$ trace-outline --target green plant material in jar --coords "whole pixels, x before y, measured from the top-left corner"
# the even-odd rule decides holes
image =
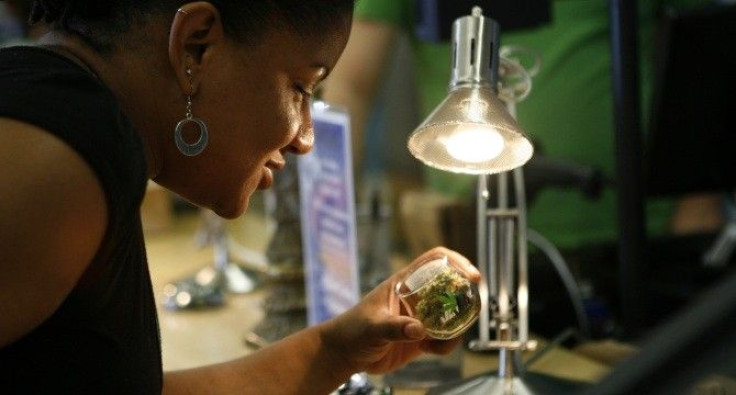
[[[470,281],[453,270],[445,270],[434,277],[420,289],[418,294],[419,300],[415,307],[415,316],[423,323],[430,334],[438,338],[450,338],[455,336],[464,329],[476,318],[480,308],[480,302],[477,295],[472,290]]]

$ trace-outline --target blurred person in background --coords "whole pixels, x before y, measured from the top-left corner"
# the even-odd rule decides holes
[[[30,25],[28,21],[30,15],[32,0],[4,0],[0,5],[0,46],[18,45],[31,42],[41,36],[46,30],[42,23]]]
[[[348,108],[353,120],[356,169],[360,171],[364,151],[375,131],[368,128],[371,111],[382,104],[376,101],[394,47],[401,34],[407,36],[412,54],[411,59],[421,117],[425,117],[445,98],[450,74],[451,46],[448,37],[428,36],[421,25],[427,16],[418,12],[429,4],[438,4],[438,10],[459,9],[459,15],[440,17],[448,29],[454,18],[469,14],[472,6],[481,5],[485,15],[499,22],[501,30],[501,45],[519,47],[536,52],[541,58],[541,69],[534,78],[530,95],[516,107],[518,121],[534,142],[538,155],[602,171],[605,179],[614,179],[614,134],[608,2],[600,0],[505,1],[452,1],[394,0],[363,0],[357,3],[351,38],[329,81],[324,86],[323,97],[326,102]],[[597,197],[591,199],[579,190],[556,188],[552,185],[538,190],[529,201],[528,226],[547,238],[560,249],[578,278],[601,277],[601,272],[616,276],[617,205],[615,188],[608,184]],[[674,231],[681,232],[715,228],[721,224],[719,197],[706,196],[674,202],[670,199],[650,199],[647,203],[647,234],[655,236]],[[637,1],[639,9],[639,34],[642,125],[647,125],[647,116],[652,94],[654,38],[658,17],[666,6],[675,6],[681,9],[699,7],[712,2],[707,0]],[[469,213],[466,218],[474,218],[476,177],[449,173],[423,166],[423,179],[396,183],[406,188],[398,194],[414,188],[444,195],[458,201]],[[531,324],[534,330],[550,336],[557,334],[572,320],[572,316],[557,313],[561,306],[567,306],[564,295],[546,291],[532,284],[533,295]],[[530,269],[530,275],[543,279],[557,277],[547,262]],[[469,233],[455,239],[474,240],[474,236]],[[403,144],[411,131],[406,129],[406,136],[395,140]],[[472,257],[474,249],[459,249]],[[467,223],[468,233],[475,227]],[[547,10],[540,10],[539,5],[547,6]]]

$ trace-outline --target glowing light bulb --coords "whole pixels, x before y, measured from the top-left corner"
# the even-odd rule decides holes
[[[483,122],[486,117],[488,110],[489,106],[487,102],[479,98],[478,92],[471,92],[471,99],[466,99],[461,102],[461,107],[464,112],[466,117],[470,120],[476,122]]]
[[[467,162],[476,163],[488,161],[497,157],[504,150],[504,142],[502,136],[493,128],[478,125],[472,127],[464,126],[459,128],[452,136],[447,139],[445,143],[447,151],[453,158]]]

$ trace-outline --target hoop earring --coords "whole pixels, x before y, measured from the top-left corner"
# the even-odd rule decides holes
[[[187,96],[186,114],[184,119],[178,122],[175,129],[175,134],[174,138],[176,146],[181,153],[186,156],[195,156],[201,154],[208,144],[208,130],[207,126],[203,120],[194,117],[192,111],[192,100],[191,91],[194,89],[190,89],[190,92]],[[182,132],[185,125],[190,123],[194,123],[198,126],[200,133],[198,140],[192,144],[187,143],[182,136]],[[187,69],[187,74],[191,77],[191,69]]]

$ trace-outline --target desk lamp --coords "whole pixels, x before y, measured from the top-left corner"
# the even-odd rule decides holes
[[[550,393],[549,388],[559,389],[552,377],[537,381],[538,375],[516,375],[519,351],[534,350],[537,342],[528,338],[528,302],[526,210],[522,167],[533,155],[533,146],[499,97],[498,88],[500,34],[498,23],[483,16],[481,8],[474,7],[470,15],[458,18],[453,25],[452,43],[453,47],[452,70],[448,96],[409,137],[408,148],[412,155],[428,166],[455,173],[478,175],[477,215],[478,239],[478,265],[481,276],[479,287],[481,306],[479,322],[479,338],[470,342],[469,347],[475,351],[497,350],[499,354],[498,372],[481,375],[455,383],[449,383],[430,390],[428,394],[515,394]],[[498,178],[498,192],[494,199],[489,192],[490,177]],[[515,198],[512,204],[509,198],[509,172],[513,173],[514,192]],[[490,330],[495,330],[495,339],[490,338]]]

